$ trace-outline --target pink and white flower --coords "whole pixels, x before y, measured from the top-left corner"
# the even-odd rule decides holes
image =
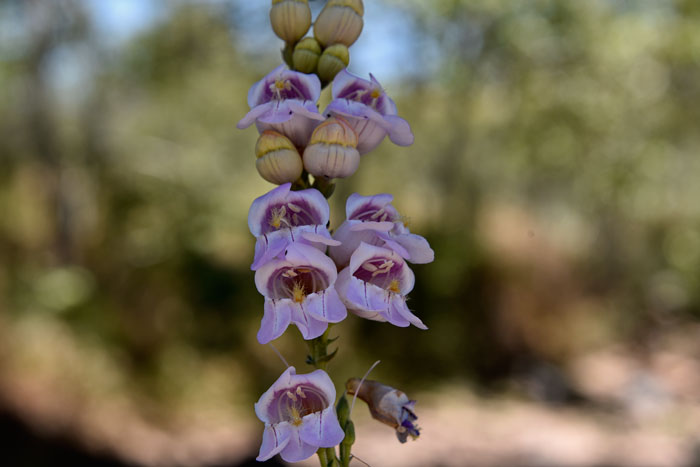
[[[253,201],[248,216],[248,223],[250,231],[257,238],[254,259],[251,269],[256,270],[274,258],[281,256],[287,246],[294,242],[312,244],[324,252],[327,245],[340,245],[338,241],[332,239],[326,227],[329,221],[330,212],[327,200],[318,190],[310,189],[295,191],[291,191],[291,183],[285,183]]]
[[[345,68],[335,76],[332,85],[332,95],[333,99],[324,111],[324,115],[339,115],[346,119],[353,127],[359,138],[357,148],[360,154],[365,154],[379,145],[384,138],[388,134],[391,141],[400,146],[409,146],[415,141],[409,125],[404,119],[397,116],[397,109],[395,103],[386,94],[377,80],[370,73],[370,80],[366,80],[349,73]]]
[[[263,345],[281,336],[291,322],[297,326],[305,340],[313,339],[323,334],[330,323],[340,322],[347,316],[347,312],[334,287],[337,277],[337,268],[331,259],[314,247],[297,242],[289,245],[285,251],[284,258],[271,260],[256,271],[255,281],[258,291],[265,297],[264,312],[257,338]]]
[[[379,194],[372,196],[363,196],[356,193],[349,196],[346,205],[346,219],[339,227],[332,237],[341,244],[329,247],[329,254],[339,267],[347,265],[353,252],[363,242],[371,245],[382,246],[393,250],[405,259],[413,263],[420,264],[428,263],[434,261],[434,253],[426,239],[421,236],[414,234],[405,226],[399,213],[391,204],[393,196],[389,194]]]
[[[288,138],[299,148],[305,147],[315,126],[324,119],[319,113],[316,104],[320,96],[321,88],[320,81],[315,74],[305,74],[290,70],[282,64],[252,86],[248,94],[248,104],[251,109],[244,118],[238,122],[237,127],[243,129],[255,123],[260,133],[266,130],[273,130],[283,134]]]
[[[376,321],[385,321],[400,327],[406,327],[412,324],[421,329],[428,329],[421,320],[410,312],[406,304],[406,296],[413,288],[415,280],[414,274],[399,255],[392,250],[367,244],[362,242],[350,258],[350,264],[338,274],[336,289],[346,307],[359,316]]]
[[[267,391],[263,394],[255,405],[255,412],[259,419],[265,423],[262,442],[257,460],[264,461],[279,453],[284,461],[291,462],[299,462],[312,456],[319,447],[332,447],[337,445],[344,439],[344,433],[340,426],[334,408],[336,394],[334,385],[326,372],[322,370],[316,370],[308,374],[297,375],[294,367],[289,367]]]

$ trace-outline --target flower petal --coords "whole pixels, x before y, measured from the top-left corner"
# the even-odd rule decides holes
[[[347,317],[347,309],[340,299],[334,287],[330,287],[322,292],[309,295],[304,303],[305,307],[305,311],[315,318],[321,321],[336,323],[341,321]]]
[[[288,444],[284,448],[280,453],[282,459],[288,462],[298,462],[306,459],[312,456],[316,451],[318,447],[307,443],[301,440],[299,433],[299,429],[296,427],[292,427]]]
[[[251,266],[251,270],[255,271],[270,261],[281,256],[287,246],[291,241],[289,238],[289,232],[286,228],[285,231],[276,231],[258,237],[255,246],[254,260]]]
[[[389,123],[391,127],[388,131],[389,138],[394,143],[400,146],[408,146],[414,143],[414,136],[407,121],[397,116],[388,115],[384,117],[385,121]]]
[[[427,326],[416,316],[410,312],[405,302],[405,298],[397,295],[395,295],[391,301],[391,314],[395,319],[398,315],[402,317],[412,324],[420,329],[427,330]],[[389,321],[395,324],[390,319]]]
[[[332,246],[337,246],[341,244],[341,242],[333,239],[328,232],[325,227],[317,232],[313,232],[307,231],[301,233],[301,237],[308,242],[315,243]]]
[[[303,419],[303,423],[299,431],[301,440],[311,445],[322,447],[332,447],[338,445],[343,439],[345,435],[339,423],[332,403],[328,408],[322,411],[307,415]]]
[[[292,315],[288,300],[273,300],[266,297],[264,307],[264,313],[257,336],[259,343],[265,344],[281,336],[290,324]]]
[[[258,457],[256,457],[256,461],[266,461],[282,451],[289,443],[291,436],[292,429],[289,423],[285,422],[273,425],[266,424],[263,434],[263,438]]]
[[[418,235],[409,233],[396,236],[394,239],[399,244],[405,249],[409,256],[405,256],[408,261],[417,264],[424,264],[432,262],[434,259],[434,252],[425,238]]]
[[[296,114],[313,120],[323,121],[325,118],[318,112],[318,108],[310,101],[302,101],[294,99],[286,101],[291,111]]]
[[[236,125],[238,129],[244,129],[248,127],[254,123],[259,118],[272,110],[274,105],[273,103],[265,103],[267,104],[262,104],[251,109]]]
[[[303,302],[304,303],[298,304],[294,303],[291,307],[292,311],[292,321],[298,328],[305,340],[313,339],[322,335],[328,327],[328,322],[317,319],[308,312],[306,308],[308,299]]]

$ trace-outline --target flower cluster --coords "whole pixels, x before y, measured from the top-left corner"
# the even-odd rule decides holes
[[[330,211],[327,199],[333,192],[333,179],[347,178],[358,170],[362,156],[375,149],[387,135],[392,142],[403,147],[414,143],[410,125],[398,115],[396,106],[372,74],[368,81],[348,72],[349,48],[362,31],[364,9],[361,0],[329,0],[314,23],[313,37],[304,37],[311,26],[311,14],[307,0],[272,0],[270,18],[274,32],[286,42],[283,56],[288,65],[280,65],[252,86],[248,94],[249,111],[237,124],[241,130],[255,124],[259,134],[255,149],[257,170],[264,179],[278,186],[254,200],[249,210],[248,225],[256,239],[253,263],[256,289],[264,296],[263,314],[257,338],[262,345],[278,339],[292,323],[313,349],[309,361],[318,369],[310,374],[297,375],[294,367],[289,367],[255,405],[256,414],[266,424],[258,460],[266,460],[279,453],[288,462],[301,461],[317,451],[323,465],[333,464],[334,446],[341,445],[341,466],[349,464],[349,451],[355,436],[347,408],[334,410],[335,387],[323,367],[333,354],[326,354],[328,325],[344,321],[349,311],[360,317],[404,327],[428,328],[407,306],[406,297],[414,287],[415,277],[407,263],[429,263],[435,256],[425,238],[411,233],[388,193],[364,197],[356,193],[346,200],[346,220],[333,232],[329,231]],[[359,385],[347,388],[372,406],[380,396],[376,411],[385,422],[396,428],[402,443],[408,435],[418,436],[411,402],[400,392],[370,381],[364,389]],[[317,106],[322,87],[330,83],[332,100],[322,113]]]

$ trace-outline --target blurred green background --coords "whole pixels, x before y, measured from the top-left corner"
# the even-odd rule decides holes
[[[346,195],[390,192],[413,230],[431,241],[437,261],[413,267],[417,280],[409,305],[431,330],[401,329],[351,316],[335,329],[340,350],[329,371],[338,385],[381,359],[372,376],[412,394],[424,394],[439,408],[444,387],[488,400],[504,398],[538,405],[575,407],[583,414],[614,413],[644,430],[660,412],[672,439],[692,440],[699,426],[667,413],[700,405],[700,41],[700,3],[695,0],[498,1],[494,0],[366,0],[365,32],[351,50],[350,70],[364,76],[374,72],[413,129],[416,144],[404,149],[386,142],[364,158],[356,176],[340,181],[332,200],[332,227],[342,222]],[[65,436],[66,443],[139,465],[231,465],[256,452],[262,426],[254,418],[252,404],[284,368],[271,349],[255,341],[263,304],[250,272],[254,241],[245,223],[250,202],[273,187],[257,175],[254,165],[255,130],[234,129],[247,110],[248,87],[280,63],[280,42],[268,28],[268,1],[4,0],[0,2],[0,400],[0,413],[13,417],[41,440]],[[295,327],[274,343],[291,364],[306,372],[305,348]],[[698,460],[697,447],[684,441],[676,458],[690,466]],[[13,465],[59,465],[40,455],[31,461],[19,447]],[[196,447],[174,456],[168,447],[173,439]],[[602,377],[592,369],[611,367]],[[311,1],[315,13],[324,2]]]

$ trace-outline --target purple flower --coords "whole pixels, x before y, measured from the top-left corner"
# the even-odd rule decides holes
[[[395,252],[389,249],[370,245],[363,242],[355,251],[350,258],[350,264],[338,274],[336,289],[344,304],[357,315],[371,320],[386,321],[400,327],[406,327],[412,324],[421,329],[427,329],[420,319],[411,313],[407,307],[405,295],[413,289],[415,279],[413,272],[409,269],[404,260]]]
[[[332,239],[327,229],[330,213],[328,203],[324,196],[317,190],[311,189],[296,191],[291,191],[291,183],[287,183],[277,187],[264,195],[254,200],[249,211],[248,222],[250,231],[257,239],[254,259],[251,269],[256,271],[265,263],[282,254],[287,246],[293,242],[299,242],[316,245],[323,251],[327,245],[339,245],[338,241]]]
[[[402,217],[391,204],[393,196],[389,194],[379,194],[372,196],[364,196],[354,193],[348,199],[346,205],[346,214],[347,218],[334,233],[333,238],[342,244],[330,247],[329,254],[339,267],[347,265],[352,254],[361,242],[392,249],[405,259],[413,263],[420,264],[428,263],[434,261],[434,253],[423,236],[412,234],[402,221]]]
[[[258,291],[265,296],[264,312],[257,338],[262,345],[280,337],[291,322],[297,326],[305,340],[316,338],[325,332],[329,323],[341,322],[348,314],[334,287],[337,277],[336,267],[332,260],[317,249],[308,245],[296,242],[288,246],[283,259],[275,259],[267,263],[255,272],[255,281]]]
[[[248,104],[251,109],[247,114],[236,126],[240,129],[246,128],[255,122],[258,129],[261,133],[266,130],[274,130],[286,136],[299,148],[305,147],[315,126],[324,119],[319,113],[316,104],[320,96],[321,86],[318,77],[313,74],[305,74],[289,70],[285,65],[281,65],[271,72],[260,81],[252,86],[248,94]]]
[[[325,110],[324,114],[342,116],[350,123],[358,134],[359,140],[357,148],[360,154],[364,154],[370,151],[380,144],[387,133],[391,141],[400,146],[407,146],[412,144],[414,140],[409,124],[403,119],[397,116],[397,109],[395,104],[386,94],[377,80],[370,73],[370,81],[354,76],[346,70],[342,70],[335,77],[332,84],[332,100]]]
[[[284,461],[297,462],[308,458],[314,454],[319,447],[332,447],[337,445],[344,439],[344,433],[339,424],[334,408],[336,394],[334,386],[328,374],[322,370],[316,370],[308,374],[297,375],[294,367],[289,367],[267,391],[263,394],[255,405],[256,416],[265,423],[262,442],[257,460],[264,461],[279,453]]]

